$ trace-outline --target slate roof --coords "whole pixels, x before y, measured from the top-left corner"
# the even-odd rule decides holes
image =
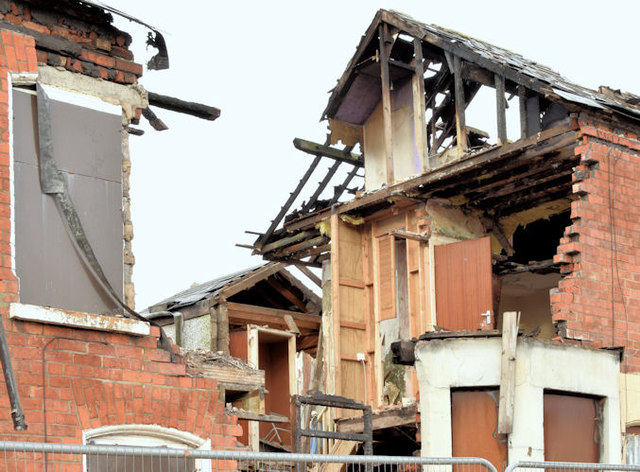
[[[448,29],[419,22],[408,16],[398,12],[380,9],[362,39],[354,55],[330,97],[328,105],[323,114],[323,118],[332,118],[339,107],[341,100],[353,81],[352,72],[362,58],[361,56],[373,39],[377,42],[377,27],[382,22],[395,26],[408,35],[421,39],[461,58],[493,72],[503,75],[506,79],[550,96],[554,95],[566,101],[602,110],[607,109],[629,118],[640,120],[640,97],[632,94],[620,94],[619,100],[594,90],[572,83],[550,68],[507,50]]]

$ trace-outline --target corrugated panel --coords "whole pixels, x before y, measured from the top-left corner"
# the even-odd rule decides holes
[[[473,239],[435,247],[435,278],[437,325],[452,331],[456,330],[488,328],[493,326],[483,326],[483,321],[487,319],[480,315],[493,310],[492,275],[490,237]],[[492,313],[492,325],[494,321]]]
[[[544,398],[544,433],[545,461],[599,462],[599,450],[598,399],[569,395],[545,393]]]
[[[379,316],[380,320],[386,320],[396,317],[395,269],[394,258],[394,237],[386,235],[378,238],[378,288]]]
[[[507,459],[507,445],[506,438],[494,434],[497,428],[498,414],[497,398],[499,394],[497,390],[485,391],[452,391],[451,397],[452,453],[454,457],[483,457],[490,461],[498,471],[504,470]]]

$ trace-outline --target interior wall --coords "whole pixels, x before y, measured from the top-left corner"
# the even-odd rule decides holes
[[[418,148],[414,126],[413,93],[411,79],[401,82],[396,82],[391,93],[392,109],[391,115],[392,125],[392,151],[394,166],[394,183],[420,174],[422,170],[422,161],[421,152]],[[364,124],[363,129],[365,164],[365,187],[367,191],[380,188],[387,181],[384,126],[382,108],[382,102],[380,102]]]
[[[561,278],[560,274],[544,274],[523,273],[502,276],[502,287],[499,314],[509,311],[517,311],[521,313],[519,326],[525,333],[529,333],[536,329],[540,328],[537,338],[550,339],[556,336],[551,314],[549,290],[557,287]],[[498,315],[498,329],[502,328],[502,317]]]

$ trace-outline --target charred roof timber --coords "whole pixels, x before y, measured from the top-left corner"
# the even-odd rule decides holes
[[[353,222],[403,201],[425,201],[431,198],[449,199],[465,210],[477,213],[494,222],[488,230],[500,238],[500,219],[553,202],[559,202],[557,212],[565,211],[576,197],[572,189],[573,170],[580,162],[574,151],[579,139],[576,117],[581,113],[597,114],[618,122],[640,121],[640,98],[604,87],[596,91],[571,83],[553,70],[504,49],[443,28],[418,22],[398,12],[379,10],[361,40],[355,53],[331,94],[321,118],[328,120],[331,133],[323,145],[296,138],[293,146],[316,157],[296,188],[269,227],[253,244],[254,252],[270,260],[284,260],[317,266],[330,254],[326,231],[320,223],[328,220],[329,211]],[[470,125],[467,111],[476,105],[475,96],[487,90],[495,95],[494,117],[497,134],[492,142],[488,133]],[[331,167],[316,189],[306,187],[312,175],[320,166],[321,156],[354,165],[345,183],[334,185],[335,195],[323,198],[341,174]],[[360,166],[364,167],[364,187],[347,188]],[[347,202],[343,197],[345,190],[351,190],[357,197]],[[507,128],[520,130],[518,137],[508,136]],[[506,239],[501,238],[508,255],[513,252]],[[514,127],[507,127],[507,118],[515,120]]]

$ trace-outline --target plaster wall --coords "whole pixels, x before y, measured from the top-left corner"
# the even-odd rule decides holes
[[[508,438],[508,459],[510,463],[519,460],[539,461],[544,460],[543,398],[545,389],[603,397],[602,442],[600,462],[620,463],[621,459],[620,410],[619,385],[619,358],[617,352],[590,350],[576,346],[520,337],[517,342],[516,379],[513,431]],[[452,455],[451,406],[451,389],[459,387],[494,387],[500,385],[501,355],[501,338],[485,338],[481,339],[460,338],[419,342],[416,347],[416,369],[420,391],[421,413],[422,457],[446,457]]]

